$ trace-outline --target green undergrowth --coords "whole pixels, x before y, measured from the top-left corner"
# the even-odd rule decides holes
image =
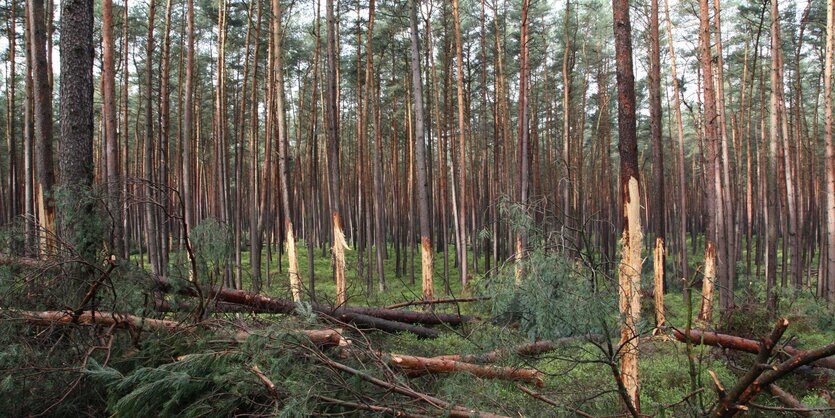
[[[296,417],[315,415],[390,416],[383,412],[362,411],[323,400],[322,396],[350,402],[375,402],[389,408],[419,408],[419,404],[328,366],[325,358],[345,364],[371,376],[409,387],[467,408],[511,416],[539,417],[578,416],[578,411],[595,416],[615,416],[623,412],[611,364],[618,364],[619,323],[616,280],[591,265],[566,258],[563,253],[532,248],[524,264],[524,280],[517,288],[512,264],[491,274],[475,274],[466,292],[460,285],[453,252],[449,252],[451,295],[456,296],[490,296],[492,300],[434,307],[435,311],[464,313],[482,318],[456,327],[436,326],[442,335],[435,339],[419,339],[413,335],[346,331],[354,349],[375,353],[397,353],[429,357],[452,354],[479,354],[544,339],[572,338],[556,350],[533,358],[511,354],[501,357],[496,366],[536,368],[543,373],[544,387],[527,386],[559,405],[554,407],[521,391],[515,382],[483,379],[464,373],[407,377],[375,357],[359,356],[332,348],[321,351],[293,330],[332,327],[302,306],[302,316],[218,314],[205,326],[187,332],[163,333],[114,332],[112,342],[106,329],[42,327],[15,320],[0,311],[0,416],[23,416],[45,412],[47,416],[228,416],[243,415]],[[711,373],[728,388],[752,365],[754,356],[696,345],[689,354],[686,345],[662,336],[653,337],[654,298],[643,298],[640,362],[642,412],[659,417],[696,417],[716,400]],[[833,309],[806,292],[778,289],[780,303],[776,313],[764,310],[764,291],[757,280],[741,276],[736,308],[722,315],[717,304],[712,329],[754,339],[767,335],[778,315],[791,320],[786,336],[796,348],[812,348],[835,341]],[[394,251],[391,247],[385,264],[387,290],[379,292],[376,280],[369,294],[357,267],[357,251],[348,251],[349,305],[380,306],[421,298],[419,256],[414,261],[416,284],[409,283],[410,267],[397,278]],[[113,296],[103,296],[101,307],[153,316],[142,302],[150,297],[130,274],[113,275]],[[835,380],[819,374],[812,378],[797,373],[779,383],[808,406],[825,406],[817,392],[835,389]],[[670,286],[664,300],[668,326],[683,328],[698,309],[702,294],[696,283],[689,309],[680,287]],[[198,245],[200,277],[219,283],[230,248]],[[322,303],[334,300],[330,258],[319,249],[314,250],[315,297]],[[270,262],[271,284],[261,292],[274,297],[290,297],[286,279],[286,260],[274,254]],[[183,254],[171,254],[171,279],[187,277]],[[436,296],[444,296],[442,253],[435,256]],[[307,245],[299,244],[300,274],[308,286]],[[243,289],[252,288],[248,253],[242,253]],[[24,309],[43,309],[25,293],[15,300]],[[11,278],[22,273],[0,267],[0,278]],[[245,329],[252,334],[242,342],[235,342],[236,332]],[[769,395],[760,395],[758,404],[779,405]],[[164,318],[189,322],[188,314],[167,314]],[[276,387],[269,390],[255,368]],[[749,416],[779,416],[754,410]],[[602,340],[585,338],[591,334],[603,336]],[[645,265],[645,278],[653,266]],[[18,283],[16,290],[28,289]]]

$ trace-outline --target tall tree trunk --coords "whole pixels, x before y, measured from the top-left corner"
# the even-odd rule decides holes
[[[779,59],[777,53],[779,49],[779,19],[777,2],[773,2],[771,10],[771,36],[771,48],[772,60],[770,78],[772,86],[770,100],[770,132],[768,164],[768,168],[766,176],[768,185],[767,204],[767,232],[768,230],[766,257],[766,278],[767,306],[770,312],[775,312],[777,305],[777,299],[774,289],[776,282],[777,232],[777,212],[776,203],[778,199],[776,174],[778,162],[777,153],[779,137],[778,114],[778,101],[779,95],[776,89],[779,78]]]
[[[634,77],[632,59],[631,27],[629,13],[629,2],[625,0],[613,0],[613,12],[618,94],[618,118],[619,144],[621,163],[620,169],[621,199],[624,210],[622,244],[622,258],[619,270],[619,308],[625,322],[621,325],[621,341],[622,351],[620,369],[621,379],[628,395],[627,405],[630,410],[640,411],[638,351],[638,325],[640,318],[641,251],[642,231],[640,213],[640,205],[639,172],[637,150]]]
[[[7,81],[7,100],[6,133],[8,168],[8,195],[6,199],[8,206],[8,218],[5,220],[10,223],[19,214],[18,171],[18,162],[16,146],[17,145],[16,130],[16,103],[15,98],[16,76],[16,37],[15,33],[16,23],[15,9],[16,9],[15,1],[8,0],[8,14],[7,26],[9,63],[9,69]],[[15,242],[12,246],[12,251],[17,252],[18,247]]]
[[[415,118],[415,159],[417,175],[417,189],[419,218],[421,242],[422,292],[424,300],[430,300],[434,298],[433,265],[433,255],[430,234],[429,203],[428,186],[426,160],[423,99],[420,56],[419,51],[419,40],[417,18],[417,0],[409,0],[410,14],[411,68],[412,96]]]
[[[157,237],[155,198],[154,193],[156,179],[154,175],[154,133],[153,110],[153,64],[154,34],[155,0],[149,0],[149,17],[146,52],[145,71],[145,136],[144,165],[143,169],[145,178],[144,196],[145,200],[144,206],[145,224],[145,239],[148,250],[149,260],[154,274],[160,274],[159,263],[159,257],[157,245],[159,241]]]
[[[279,0],[272,0],[272,32],[274,45],[272,69],[275,75],[275,97],[279,152],[279,176],[285,234],[285,243],[288,259],[288,270],[291,292],[295,302],[301,301],[302,283],[301,278],[298,272],[298,266],[292,214],[289,197],[288,166],[288,145],[286,135],[284,99],[283,43],[281,27],[281,19],[282,13]]]
[[[61,35],[60,40],[60,94],[61,140],[60,157],[62,190],[67,200],[62,213],[62,220],[64,239],[74,247],[74,251],[86,260],[93,260],[97,246],[102,237],[98,235],[91,197],[89,195],[93,180],[93,62],[93,0],[67,0],[62,3]]]
[[[260,287],[261,275],[262,237],[259,214],[259,169],[258,165],[259,155],[259,106],[258,93],[259,89],[258,78],[258,67],[261,32],[262,6],[260,0],[251,0],[257,2],[257,16],[255,22],[255,40],[253,60],[252,86],[250,104],[251,108],[250,113],[249,140],[250,161],[249,188],[250,197],[249,204],[250,263],[251,267],[250,271],[254,288],[256,284]]]
[[[195,62],[194,0],[187,0],[187,38],[186,45],[187,51],[183,106],[182,111],[183,115],[182,156],[182,203],[184,207],[185,217],[184,221],[188,229],[194,228],[196,220],[194,209],[194,203],[192,195],[192,155],[191,145],[193,137],[194,117],[193,118],[194,106],[193,101],[194,97],[193,74]],[[188,236],[182,239],[187,240]]]
[[[833,134],[832,93],[833,37],[835,33],[835,12],[833,0],[827,0],[827,20],[824,74],[825,123],[825,163],[826,223],[826,277],[818,277],[822,281],[826,280],[823,295],[829,302],[835,300],[835,152],[833,148],[832,138]]]
[[[112,0],[102,0],[102,36],[103,62],[102,66],[103,90],[103,111],[105,143],[107,159],[106,173],[109,209],[113,218],[111,242],[111,252],[121,259],[124,255],[121,202],[121,184],[119,168],[119,140],[117,136],[117,125],[115,95],[115,73]]]
[[[723,313],[734,306],[734,289],[736,258],[735,225],[730,174],[730,157],[728,151],[728,125],[725,107],[724,78],[724,66],[721,30],[721,11],[719,0],[714,0],[714,20],[716,35],[717,60],[716,71],[716,94],[717,120],[719,127],[721,154],[721,167],[717,166],[717,172],[721,172],[721,178],[717,177],[716,184],[720,184],[717,194],[717,204],[722,206],[721,212],[717,210],[717,215],[723,217],[721,223],[723,230],[718,232],[722,238],[719,242],[720,257],[722,264],[720,268],[720,308]]]
[[[159,245],[160,251],[160,268],[161,274],[166,275],[169,258],[170,248],[169,231],[170,227],[169,218],[166,214],[173,209],[170,205],[169,175],[170,155],[170,66],[170,41],[172,6],[172,0],[166,0],[165,23],[160,80],[160,106],[159,111],[160,117],[159,152],[159,173],[157,181],[161,191],[159,197],[162,211],[157,210],[164,217],[159,221],[160,231],[160,241]]]
[[[715,282],[716,248],[715,243],[718,231],[717,221],[718,215],[715,211],[718,204],[718,200],[716,184],[717,142],[715,98],[710,33],[710,13],[708,0],[700,0],[700,27],[699,31],[700,41],[700,61],[703,79],[702,86],[704,97],[704,134],[707,144],[707,149],[705,167],[705,186],[707,190],[706,219],[707,225],[704,276],[701,308],[699,315],[699,319],[707,324],[711,322],[712,316]]]
[[[50,241],[49,236],[55,232],[55,208],[53,190],[55,179],[53,159],[53,114],[49,70],[46,48],[46,30],[44,20],[45,13],[43,0],[34,0],[30,2],[28,18],[30,23],[31,39],[30,43],[33,67],[34,123],[35,157],[36,174],[35,183],[35,197],[38,208],[38,219],[40,227],[44,229],[39,233],[40,249],[43,256],[49,253],[54,246]]]
[[[678,178],[679,194],[679,232],[681,241],[681,276],[687,281],[688,273],[687,250],[686,240],[687,219],[686,190],[686,177],[684,155],[684,142],[679,87],[677,73],[675,50],[672,35],[672,27],[669,12],[669,1],[665,0],[665,9],[666,25],[671,62],[671,74],[674,88],[676,121],[678,137]],[[689,292],[689,288],[685,285],[685,292]]]
[[[329,199],[330,203],[333,234],[334,275],[335,275],[337,291],[336,295],[337,303],[341,305],[347,302],[345,269],[345,250],[347,246],[343,231],[340,207],[340,165],[338,113],[338,90],[336,52],[336,38],[334,8],[334,0],[327,0],[326,14],[327,24],[327,52],[328,58],[327,77],[327,92],[328,108],[327,115],[328,149]]]
[[[464,78],[462,45],[459,12],[459,0],[453,0],[453,18],[455,27],[457,70],[457,94],[458,106],[459,150],[458,173],[459,177],[458,200],[459,250],[459,265],[462,287],[467,288],[469,281],[468,273],[467,254],[466,201],[466,133],[465,110],[463,78]]]
[[[519,149],[518,156],[519,178],[518,204],[523,208],[527,207],[529,188],[529,141],[528,118],[528,30],[529,24],[528,9],[530,4],[530,0],[523,0],[522,5],[520,43],[521,47],[520,56],[520,71],[518,127]],[[521,285],[524,272],[523,265],[523,259],[527,239],[525,231],[519,229],[516,234],[515,269],[515,280],[517,286]]]
[[[25,28],[25,40],[24,44],[26,63],[25,86],[24,125],[23,139],[24,173],[24,211],[26,218],[24,230],[24,255],[31,256],[35,254],[35,234],[33,222],[36,215],[35,210],[34,169],[33,152],[34,130],[34,114],[33,76],[33,52],[31,47],[33,40],[32,22],[29,18],[32,2],[26,1],[25,6],[24,24]]]
[[[666,234],[665,209],[664,156],[662,140],[662,120],[660,70],[659,9],[658,0],[651,0],[650,23],[650,60],[649,85],[650,126],[653,160],[654,197],[651,222],[655,224],[654,277],[654,290],[656,301],[655,311],[656,317],[656,327],[664,327],[664,322],[665,260],[665,238]]]

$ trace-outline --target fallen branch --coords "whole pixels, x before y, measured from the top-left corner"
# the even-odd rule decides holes
[[[422,300],[416,300],[398,303],[386,306],[384,309],[394,309],[418,305],[452,304],[490,300],[492,297],[468,297],[466,298],[448,298],[444,299]]]
[[[537,370],[522,368],[502,367],[484,366],[465,362],[398,354],[389,354],[389,363],[402,369],[419,371],[433,373],[448,373],[465,372],[481,378],[490,379],[497,379],[515,381],[520,381],[534,384],[538,387],[543,387],[544,383],[542,379],[543,373]]]
[[[810,416],[817,415],[819,411],[816,411],[802,404],[798,399],[775,384],[770,384],[767,389],[771,394],[795,413],[802,416]],[[752,407],[757,408],[758,406],[751,402]],[[786,408],[782,408],[782,410],[787,410]]]
[[[754,364],[748,372],[742,377],[738,381],[726,394],[719,390],[719,394],[720,402],[716,409],[716,417],[730,416],[734,415],[746,405],[753,397],[747,398],[751,387],[756,384],[757,380],[769,366],[769,362],[773,355],[773,351],[789,324],[787,319],[781,318],[776,323],[771,333],[759,343],[759,348],[756,360]],[[717,386],[721,385],[716,377],[712,374]]]
[[[321,395],[313,394],[312,396],[325,402],[350,408],[369,411],[386,413],[396,417],[413,418],[419,418],[424,416],[422,415],[417,415],[398,409],[376,405],[370,405],[372,404],[345,401]]]
[[[759,352],[759,343],[755,340],[748,339],[736,336],[708,331],[694,329],[690,331],[689,343],[707,345],[731,349],[755,354]],[[835,358],[831,357],[829,358],[823,358],[812,363],[812,366],[820,367],[835,370]],[[787,345],[781,349],[790,356],[796,356],[804,351]],[[678,340],[682,342],[687,342],[688,340],[683,331],[675,329],[672,335]]]

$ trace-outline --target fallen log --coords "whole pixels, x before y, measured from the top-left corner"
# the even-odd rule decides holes
[[[460,361],[474,363],[492,363],[512,353],[522,356],[533,356],[553,351],[570,343],[583,339],[600,340],[602,337],[598,335],[592,335],[580,337],[566,337],[555,340],[550,340],[538,341],[517,346],[513,348],[503,348],[480,354],[459,355],[461,354],[437,356],[433,359]]]
[[[77,315],[66,311],[18,311],[5,311],[30,323],[44,326],[57,325],[67,326],[75,324],[89,326],[93,325],[112,326],[119,329],[139,329],[149,331],[191,331],[195,327],[175,321],[148,318],[122,313],[99,311],[85,311]],[[304,335],[319,347],[345,346],[350,345],[350,341],[344,338],[340,329],[323,329],[321,330],[294,330],[293,332]],[[252,333],[243,329],[235,335],[235,340],[243,343]]]
[[[759,343],[758,341],[736,336],[708,331],[693,329],[689,335],[689,341],[694,344],[708,345],[736,350],[756,354],[759,352]],[[826,357],[811,363],[811,365],[824,368],[835,370],[835,357]],[[790,356],[797,356],[805,351],[790,346],[786,346],[781,349]],[[673,335],[677,340],[687,343],[688,339],[682,330],[675,329]]]
[[[452,304],[490,300],[492,297],[467,297],[465,298],[449,298],[443,299],[421,300],[416,300],[398,303],[386,306],[384,309],[394,309],[418,305]]]
[[[70,325],[74,324],[83,325],[94,325],[111,326],[122,329],[132,329],[176,331],[181,331],[191,329],[188,327],[175,321],[147,318],[123,313],[94,311],[84,311],[77,315],[67,311],[7,311],[31,323],[42,325]]]
[[[388,354],[389,364],[406,370],[410,370],[433,373],[448,373],[465,372],[481,378],[490,379],[497,379],[513,381],[520,381],[534,384],[538,387],[544,387],[543,373],[533,369],[505,367],[484,366],[465,362],[398,354]]]
[[[458,325],[478,318],[475,317],[455,314],[424,312],[403,311],[383,308],[334,306],[312,303],[312,311],[350,322],[354,322],[354,315],[364,315],[390,321],[427,325]],[[212,286],[203,290],[204,297],[221,302],[247,306],[264,312],[282,314],[292,314],[295,310],[295,302],[288,300],[273,298],[258,294],[239,290],[220,288]],[[0,265],[15,265],[27,268],[40,268],[47,269],[54,266],[40,260],[22,257],[16,257],[0,254]],[[156,288],[165,292],[169,292],[173,290],[169,281],[163,277],[150,275]],[[182,293],[191,296],[198,296],[198,290],[193,286],[177,289]]]
[[[314,303],[310,305],[314,312],[345,322],[369,326],[386,332],[410,332],[424,338],[434,338],[441,334],[436,331],[421,327],[407,325],[412,324],[437,325],[441,324],[458,325],[474,318],[455,314],[429,313],[362,307],[335,307],[328,305]],[[265,312],[280,314],[294,314],[296,310],[296,304],[290,300],[279,299],[244,291],[213,287],[209,287],[208,292],[204,292],[209,298],[222,302],[246,306]],[[165,279],[157,278],[157,286],[164,291],[171,291],[172,287]],[[180,289],[183,294],[191,296],[197,296],[197,291],[191,287]]]

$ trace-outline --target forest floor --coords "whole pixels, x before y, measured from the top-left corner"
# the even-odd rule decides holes
[[[448,401],[485,411],[526,417],[575,416],[577,410],[596,416],[615,416],[623,411],[605,352],[592,343],[577,343],[536,358],[511,356],[502,359],[496,365],[533,368],[544,372],[544,385],[537,392],[565,407],[553,407],[521,391],[516,383],[482,379],[463,373],[443,375],[426,375],[409,379],[409,384]],[[691,367],[685,344],[662,336],[650,337],[647,331],[641,342],[640,374],[642,412],[653,416],[666,417],[693,416],[695,404],[703,410],[715,399],[709,372],[713,372],[726,387],[732,386],[752,363],[753,355],[723,351],[709,346],[693,346]],[[478,321],[458,328],[444,328],[440,338],[425,341],[408,334],[371,333],[367,335],[372,346],[380,351],[429,357],[453,354],[477,354],[530,342],[530,338],[515,326],[507,326],[491,321]],[[797,348],[812,348],[835,341],[835,319],[830,308],[823,306],[809,294],[786,291],[781,296],[780,315],[789,319],[790,325],[786,334]],[[357,251],[348,251],[346,267],[351,305],[382,307],[394,303],[418,300],[421,294],[419,257],[413,262],[417,284],[409,283],[410,267],[405,267],[399,278],[395,273],[395,252],[390,246],[389,256],[385,261],[386,291],[378,292],[376,277],[370,295],[365,291],[366,281],[358,275]],[[718,331],[754,339],[760,339],[772,329],[774,314],[766,311],[757,300],[763,300],[762,289],[746,277],[739,277],[740,289],[736,296],[738,308],[731,313],[715,320],[711,327]],[[827,407],[827,402],[817,394],[821,390],[835,391],[835,381],[830,374],[813,381],[799,374],[785,378],[781,386],[808,407]],[[335,300],[335,286],[332,280],[330,257],[319,248],[314,256],[315,289],[318,302],[329,302]],[[672,285],[665,299],[667,325],[681,329],[685,327],[689,314],[679,286]],[[269,296],[289,298],[289,291],[286,276],[286,257],[280,257],[283,267],[278,271],[279,254],[273,253],[270,267],[272,284],[262,291]],[[495,311],[491,301],[436,307],[439,312],[458,312],[490,318]],[[454,253],[449,254],[450,297],[470,296],[462,290],[454,260]],[[437,297],[445,297],[442,254],[435,253],[435,290]],[[300,242],[298,248],[300,274],[307,288],[309,277],[307,246]],[[642,328],[646,331],[653,328],[654,300],[648,296],[644,300]],[[250,289],[249,254],[243,252],[244,289]],[[766,393],[757,400],[758,404],[780,406],[779,402]],[[750,416],[784,416],[779,412],[754,410]],[[281,320],[276,316],[261,315],[265,319]],[[402,254],[404,265],[408,265],[408,254]],[[699,304],[694,302],[694,316]]]

